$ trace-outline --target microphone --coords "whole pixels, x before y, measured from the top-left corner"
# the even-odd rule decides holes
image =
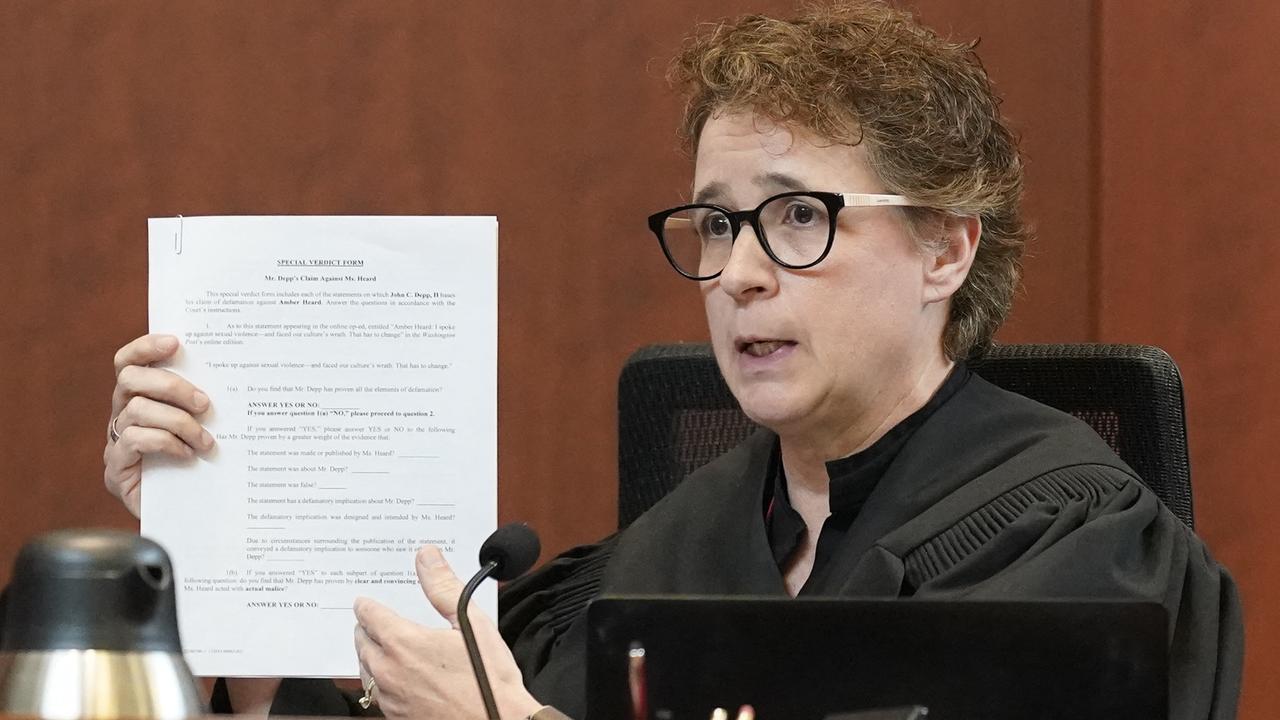
[[[500,720],[493,694],[467,611],[472,595],[484,579],[491,576],[500,581],[513,580],[531,568],[540,554],[540,544],[537,534],[525,523],[512,523],[499,528],[484,541],[479,552],[480,570],[465,586],[459,598],[457,613],[459,626],[481,694],[489,720]]]

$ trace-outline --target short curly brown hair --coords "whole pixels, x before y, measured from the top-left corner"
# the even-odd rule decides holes
[[[952,43],[919,24],[912,15],[874,0],[807,8],[791,21],[753,15],[703,26],[686,43],[672,64],[667,78],[689,95],[681,132],[689,147],[695,147],[702,127],[714,113],[750,110],[784,124],[800,126],[840,144],[865,144],[871,167],[889,192],[906,195],[928,207],[906,209],[910,224],[926,248],[944,216],[979,216],[983,229],[969,277],[953,296],[942,348],[952,360],[982,355],[1006,317],[1021,276],[1020,258],[1031,233],[1020,214],[1023,174],[1016,139],[999,113],[1000,101],[973,50],[976,42]]]

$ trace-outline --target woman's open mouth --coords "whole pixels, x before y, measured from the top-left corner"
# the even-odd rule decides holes
[[[782,349],[794,346],[797,343],[793,341],[777,339],[764,339],[749,338],[738,340],[735,344],[738,352],[752,357],[761,358],[772,355]]]

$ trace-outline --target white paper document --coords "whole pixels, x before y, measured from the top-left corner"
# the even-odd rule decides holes
[[[147,460],[143,471],[142,533],[162,543],[174,562],[181,635],[188,661],[197,676],[354,676],[358,668],[353,646],[353,599],[370,596],[420,624],[444,626],[423,595],[414,572],[414,554],[422,544],[440,544],[460,577],[474,573],[479,545],[496,526],[497,219],[490,217],[270,217],[169,217],[149,220],[150,331],[175,334],[183,348],[168,367],[209,394],[212,409],[200,418],[218,442],[212,454],[191,461]],[[489,582],[476,597],[480,607],[496,617],[496,589]]]

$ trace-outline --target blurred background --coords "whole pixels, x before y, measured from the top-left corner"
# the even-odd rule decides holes
[[[674,136],[681,105],[662,80],[666,63],[695,23],[748,12],[789,13],[793,2],[729,0],[479,2],[142,0],[0,0],[0,508],[0,582],[24,538],[51,527],[136,525],[103,487],[101,463],[116,348],[146,331],[146,218],[180,214],[495,214],[500,220],[499,448],[501,520],[528,520],[543,536],[546,556],[611,532],[616,519],[616,376],[626,357],[644,343],[705,339],[697,287],[672,273],[645,227],[646,214],[686,199],[692,168]],[[1262,720],[1279,708],[1280,549],[1272,536],[1280,490],[1269,458],[1278,438],[1280,246],[1272,235],[1280,198],[1279,4],[1258,0],[1133,3],[1108,0],[917,0],[907,5],[945,35],[973,39],[1024,142],[1029,180],[1027,206],[1040,234],[1027,259],[1025,291],[1000,338],[1007,342],[1125,342],[1161,345],[1180,363],[1186,385],[1198,530],[1241,585],[1248,624],[1248,666],[1242,718]]]

